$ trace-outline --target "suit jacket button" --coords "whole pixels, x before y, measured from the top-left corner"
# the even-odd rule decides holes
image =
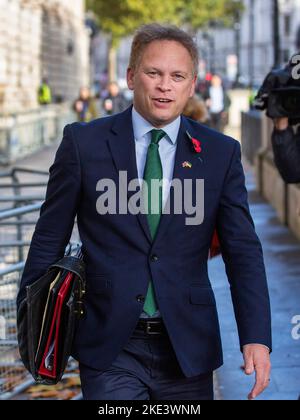
[[[151,261],[154,262],[158,261],[159,257],[158,259],[158,256],[154,254],[154,255],[151,256]]]
[[[136,298],[136,300],[140,303],[144,303],[145,301],[145,297],[142,295],[138,295]]]

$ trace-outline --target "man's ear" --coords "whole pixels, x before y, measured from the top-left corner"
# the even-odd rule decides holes
[[[127,83],[128,87],[130,90],[134,90],[134,70],[132,68],[128,68],[127,71]]]

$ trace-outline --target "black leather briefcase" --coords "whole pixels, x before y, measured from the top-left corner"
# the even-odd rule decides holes
[[[32,284],[26,287],[26,297],[21,301],[17,314],[18,339],[20,356],[25,366],[37,382],[47,385],[53,385],[60,381],[66,367],[71,351],[77,321],[84,313],[83,299],[85,292],[85,266],[81,256],[65,256],[55,264],[51,265],[46,273]]]

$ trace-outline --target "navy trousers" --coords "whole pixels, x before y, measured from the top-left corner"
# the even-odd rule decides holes
[[[213,372],[202,375],[186,378],[182,372],[167,334],[155,335],[148,335],[144,332],[136,329],[127,344],[109,368],[104,371],[98,371],[80,363],[80,374],[82,391],[84,400],[213,400]]]

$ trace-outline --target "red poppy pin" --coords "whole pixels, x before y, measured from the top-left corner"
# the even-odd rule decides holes
[[[194,152],[199,153],[201,153],[202,150],[201,143],[198,139],[192,137],[188,131],[186,131],[186,133],[188,137],[191,142]]]

